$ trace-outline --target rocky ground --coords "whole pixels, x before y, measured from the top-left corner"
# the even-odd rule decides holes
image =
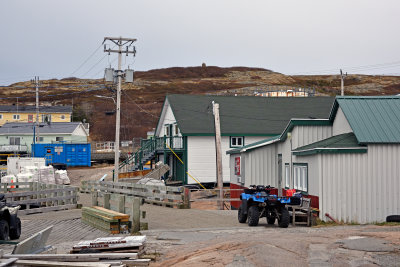
[[[150,229],[141,233],[147,236],[146,253],[156,259],[150,266],[226,266],[230,267],[273,266],[341,266],[361,267],[374,266],[400,266],[400,224],[386,225],[361,225],[306,227],[292,227],[282,229],[276,225],[268,225],[265,219],[261,219],[258,227],[251,227],[237,222],[237,211],[226,210],[176,209],[146,204],[140,207],[146,212],[146,219]],[[80,210],[70,210],[21,216],[22,224],[22,239],[53,224],[54,228],[48,243],[56,247],[58,253],[68,252],[72,245],[81,240],[90,239],[108,235],[98,230],[83,224],[80,220]],[[99,166],[92,168],[77,168],[69,169],[68,173],[74,185],[78,185],[82,179],[99,179],[106,173],[110,172],[113,166]],[[81,193],[79,202],[85,206],[90,206],[90,195]],[[12,250],[12,245],[2,245],[2,249],[8,252]]]

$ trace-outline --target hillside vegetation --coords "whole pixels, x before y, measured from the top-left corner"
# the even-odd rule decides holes
[[[135,73],[135,82],[131,84],[123,84],[121,111],[121,140],[130,140],[135,137],[145,137],[147,132],[155,127],[166,94],[201,94],[252,95],[256,92],[271,89],[288,89],[292,87],[315,88],[317,95],[340,95],[340,79],[338,75],[290,76],[275,72],[266,69],[241,67],[222,68],[213,66],[177,68],[158,69]],[[84,119],[91,124],[91,139],[100,141],[113,140],[115,133],[115,116],[113,112],[115,108],[114,102],[110,99],[96,97],[96,95],[115,97],[115,87],[111,84],[106,84],[102,79],[90,80],[71,77],[58,80],[54,79],[42,81],[40,92],[40,105],[73,105],[74,110],[73,119],[79,121]],[[345,82],[345,95],[391,95],[400,93],[400,76],[349,75]],[[20,82],[2,88],[0,95],[3,99],[1,104],[9,104],[34,105],[35,101],[35,93],[34,86],[29,82]]]

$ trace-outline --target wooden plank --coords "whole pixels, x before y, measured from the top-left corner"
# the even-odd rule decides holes
[[[117,253],[119,254],[111,253],[91,253],[87,254],[9,254],[3,255],[3,258],[7,258],[30,259],[34,260],[36,259],[51,260],[56,259],[60,259],[66,261],[68,261],[72,259],[82,259],[80,260],[90,259],[137,259],[137,253]]]
[[[18,260],[18,258],[13,258],[15,257],[7,259],[4,261],[0,262],[0,267],[3,267],[8,266]]]
[[[124,219],[128,218],[129,220],[129,215],[105,209],[104,208],[100,209],[98,209],[102,207],[95,208],[96,206],[94,207],[83,207],[82,210],[86,210],[90,212],[97,213],[103,216],[112,218],[113,219]]]
[[[126,217],[130,218],[129,217],[129,215],[127,214],[122,213],[108,209],[101,207],[97,206],[93,206],[95,207],[91,207],[97,210],[103,211],[114,215],[114,216],[118,216],[119,217],[115,219],[122,219]]]
[[[112,265],[98,262],[94,263],[84,262],[67,262],[47,261],[43,261],[35,260],[37,261],[31,260],[17,260],[14,264],[25,266],[47,266],[68,267],[109,267]]]
[[[36,204],[44,202],[62,201],[63,200],[71,199],[76,198],[73,196],[63,196],[59,197],[53,197],[34,199],[30,199],[14,201],[7,201],[8,204],[22,205],[23,204]],[[54,205],[55,203],[51,204]],[[30,197],[29,195],[28,197]]]
[[[37,213],[42,213],[50,211],[65,210],[69,209],[73,209],[77,207],[77,204],[70,204],[66,205],[56,206],[50,207],[46,207],[38,208],[23,210],[19,210],[18,213],[19,214],[23,215]]]

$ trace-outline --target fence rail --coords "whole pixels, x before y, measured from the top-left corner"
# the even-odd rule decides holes
[[[16,183],[0,183],[0,191],[4,193],[6,203],[14,205],[23,205],[25,209],[20,210],[18,214],[29,214],[34,213],[69,209],[77,207],[78,193],[79,188],[78,187],[50,184],[46,184],[38,182],[20,182]]]
[[[190,197],[189,190],[183,187],[159,186],[138,184],[122,182],[111,182],[85,181],[81,181],[81,186],[80,191],[83,193],[90,193],[94,192],[122,194],[128,196],[134,196],[142,198],[144,202],[148,203],[157,204],[170,207],[185,208],[190,208]]]

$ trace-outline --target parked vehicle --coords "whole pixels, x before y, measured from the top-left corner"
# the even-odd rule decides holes
[[[18,239],[20,237],[21,233],[21,222],[17,215],[19,210],[20,206],[16,206],[8,205],[7,206],[4,194],[0,194],[0,240]]]
[[[290,220],[290,216],[285,204],[300,205],[300,198],[296,196],[294,197],[278,197],[275,195],[269,194],[271,187],[269,186],[257,185],[259,186],[251,185],[249,189],[245,189],[240,198],[242,201],[238,211],[238,219],[240,223],[248,223],[249,226],[257,226],[259,222],[259,218],[266,217],[267,223],[273,225],[277,219],[279,227],[283,228],[287,228]]]

